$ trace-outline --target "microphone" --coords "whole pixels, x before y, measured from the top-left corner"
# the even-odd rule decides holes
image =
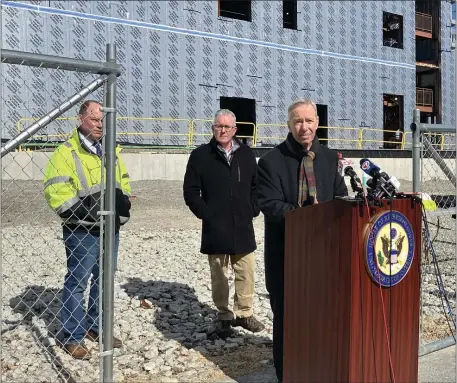
[[[341,154],[339,152],[338,155],[338,171],[342,177],[346,176],[350,177],[350,184],[352,188],[353,192],[362,192],[362,190],[361,183],[360,179],[355,171],[353,167],[353,163],[351,160],[343,158]]]
[[[360,160],[360,166],[363,171],[368,175],[373,178],[380,172],[380,168],[368,159],[366,158]]]
[[[397,177],[391,176],[388,181],[390,185],[391,184],[394,187],[396,191],[399,191],[400,186],[400,182],[395,178]]]
[[[399,181],[395,177],[391,176],[384,172],[381,172],[380,168],[368,159],[365,158],[360,161],[361,169],[367,174],[373,178],[366,183],[370,188],[370,194],[377,199],[386,198],[384,197],[390,198],[394,196],[399,191],[400,185]]]
[[[354,179],[356,182],[361,183],[361,182],[357,174],[352,167],[353,166],[346,166],[344,169],[344,175]]]
[[[360,182],[358,178],[357,173],[354,171],[353,166],[354,164],[352,160],[343,158],[339,152],[338,155],[339,158],[338,163],[338,172],[339,172],[341,176],[346,176],[353,177]]]

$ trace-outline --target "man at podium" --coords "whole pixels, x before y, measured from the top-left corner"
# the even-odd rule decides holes
[[[331,200],[338,196],[347,196],[348,192],[344,179],[338,172],[338,160],[337,153],[320,144],[316,134],[319,121],[316,104],[310,100],[300,98],[288,107],[288,123],[289,133],[286,140],[260,158],[258,164],[259,194],[259,204],[265,220],[265,272],[266,286],[269,293],[271,306],[273,313],[273,351],[274,363],[278,380],[282,381],[284,282],[285,213],[293,209]]]

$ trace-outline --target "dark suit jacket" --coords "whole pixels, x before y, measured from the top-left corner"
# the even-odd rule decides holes
[[[291,151],[285,141],[261,157],[258,162],[259,202],[260,208],[265,217],[265,275],[267,288],[271,295],[276,288],[283,288],[284,252],[284,236],[285,222],[284,215],[288,211],[298,208],[298,183],[301,160],[304,154],[303,147],[289,134],[287,138],[292,149]],[[336,152],[320,144],[316,136],[310,149],[315,153],[314,168],[318,202],[323,202],[331,200],[338,196],[346,196],[348,192],[344,179],[338,172],[338,158]]]
[[[251,148],[239,142],[240,147],[235,151],[230,165],[218,148],[214,137],[211,142],[196,149],[190,155],[185,175],[183,189],[184,199],[187,205],[197,218],[202,219],[202,229],[201,252],[205,254],[244,254],[253,252],[256,248],[255,236],[252,219],[260,214],[257,196],[257,166],[255,157]]]

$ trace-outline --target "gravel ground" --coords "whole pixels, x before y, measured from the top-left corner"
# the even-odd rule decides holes
[[[199,253],[200,233],[200,221],[193,217],[182,200],[182,182],[160,181],[133,182],[133,202],[132,219],[121,231],[118,271],[115,278],[115,334],[123,340],[124,348],[115,351],[115,378],[117,382],[191,381],[212,382],[245,375],[272,365],[271,342],[272,315],[264,283],[263,256],[263,218],[259,217],[254,220],[257,242],[255,314],[267,327],[262,333],[253,334],[238,328],[235,336],[224,341],[215,336],[214,329],[216,314],[211,297],[209,272],[206,257]],[[75,361],[56,345],[56,334],[60,326],[58,316],[63,279],[66,269],[59,221],[46,205],[42,196],[40,182],[10,182],[2,181],[2,376],[5,381],[48,381],[71,380],[86,382],[98,380],[97,344],[88,342],[94,354],[90,361]],[[440,217],[440,230],[436,218],[430,227],[435,245],[451,304],[455,305],[454,263],[455,235],[455,220]],[[424,288],[426,296],[424,306],[424,340],[431,340],[444,337],[449,332],[431,267],[424,261]],[[151,308],[141,308],[140,299],[147,299],[152,303]]]
[[[124,348],[115,351],[115,381],[215,381],[247,374],[271,365],[271,314],[263,277],[263,222],[261,218],[254,220],[258,245],[255,314],[267,327],[264,331],[255,335],[237,327],[235,337],[223,341],[214,334],[216,312],[211,300],[210,279],[206,257],[199,253],[200,233],[200,221],[193,217],[182,200],[182,182],[133,182],[132,218],[121,232],[118,271],[115,278],[115,334],[123,340]],[[95,354],[98,347],[96,343],[87,342],[94,354],[89,362],[72,360],[56,343],[56,334],[60,327],[58,317],[65,267],[65,257],[59,221],[46,205],[42,195],[40,182],[2,182],[2,271],[3,277],[2,376],[9,381],[54,381],[68,379],[90,382],[98,379],[98,359]],[[140,301],[144,297],[152,303],[151,309],[140,308]]]

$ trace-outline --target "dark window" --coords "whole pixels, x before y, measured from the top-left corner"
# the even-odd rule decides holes
[[[389,47],[403,49],[403,16],[390,13],[387,12],[383,12],[383,45]]]
[[[383,147],[385,149],[400,149],[402,145],[404,126],[403,124],[404,120],[404,103],[403,96],[401,95],[384,94],[383,97]]]
[[[422,38],[416,38],[416,61],[421,62],[425,62],[433,64],[438,64],[440,55],[439,48],[439,44],[440,44],[439,40],[435,40]]]
[[[254,126],[256,123],[256,103],[254,99],[239,98],[233,97],[228,97],[220,96],[220,109],[228,109],[235,113],[237,129],[236,136],[244,143],[250,146],[253,144]]]
[[[237,1],[219,0],[219,16],[224,17],[241,20],[251,21],[251,1],[239,0]]]
[[[297,28],[297,0],[284,0],[283,3],[283,28],[293,29],[296,30]]]
[[[321,144],[325,146],[328,146],[328,106],[326,105],[316,104],[317,110],[317,114],[319,118],[319,127],[316,132],[316,134],[319,139]]]

